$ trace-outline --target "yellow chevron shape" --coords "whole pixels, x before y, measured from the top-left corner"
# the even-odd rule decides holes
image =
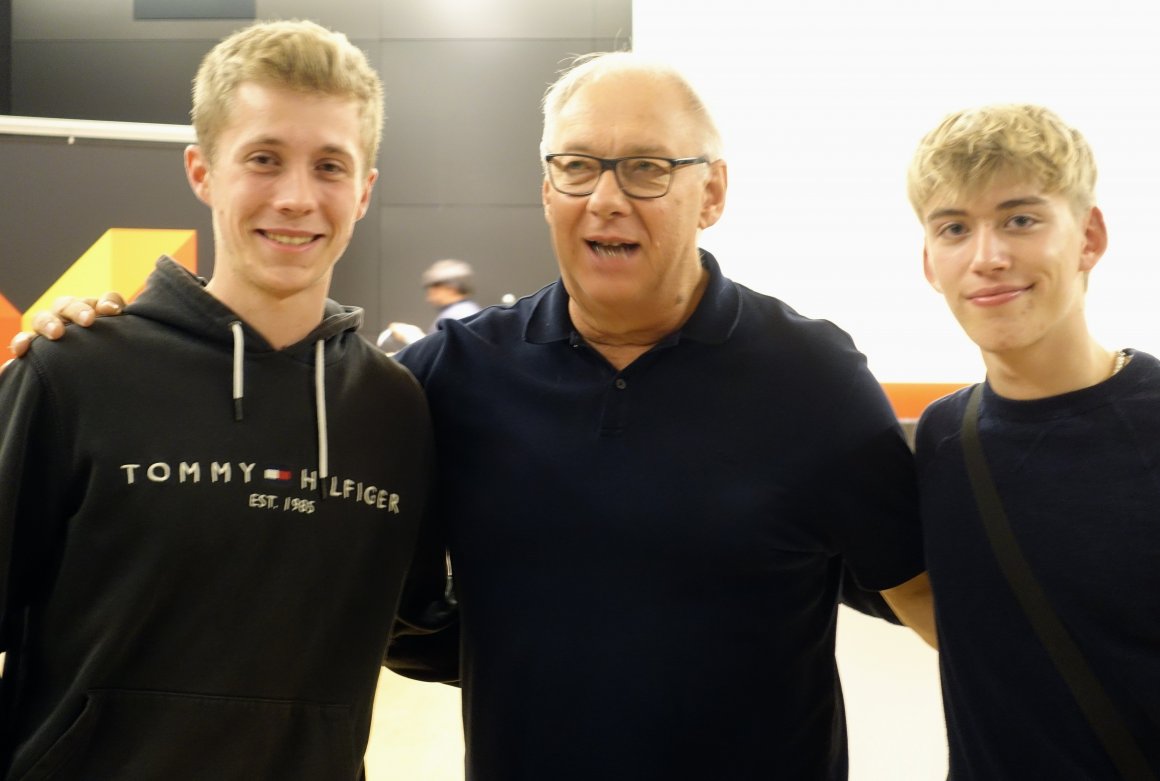
[[[50,308],[53,301],[63,295],[99,295],[110,290],[122,293],[131,300],[143,289],[145,281],[160,255],[167,254],[187,269],[196,273],[196,230],[110,228],[58,278],[26,312],[21,321],[24,330],[30,329],[31,316],[36,312]]]

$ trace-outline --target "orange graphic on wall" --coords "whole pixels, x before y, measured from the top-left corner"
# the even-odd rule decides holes
[[[19,330],[30,328],[31,317],[35,312],[49,308],[56,298],[63,295],[97,295],[110,290],[121,292],[133,299],[141,291],[159,256],[166,254],[191,271],[197,273],[196,231],[187,229],[139,229],[113,228],[108,230],[49,287],[23,314],[0,294],[0,345],[7,345]]]

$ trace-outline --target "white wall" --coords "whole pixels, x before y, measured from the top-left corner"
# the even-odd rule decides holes
[[[783,299],[807,315],[830,318],[852,334],[880,380],[967,382],[982,377],[982,362],[921,274],[921,231],[905,197],[905,170],[918,139],[950,111],[982,103],[1025,101],[1049,105],[1089,138],[1101,170],[1098,197],[1110,227],[1111,247],[1093,276],[1087,304],[1093,330],[1106,346],[1160,350],[1160,309],[1153,301],[1160,283],[1160,260],[1152,238],[1160,192],[1160,19],[1147,5],[1116,0],[1094,4],[1063,0],[945,4],[926,1],[757,3],[746,0],[634,0],[634,49],[675,61],[699,86],[724,133],[731,188],[725,218],[702,237],[702,245],[716,254],[731,277]]]

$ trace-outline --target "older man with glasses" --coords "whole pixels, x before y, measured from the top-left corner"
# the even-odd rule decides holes
[[[462,671],[423,668],[423,645],[397,646],[397,664],[417,675],[462,677],[469,778],[496,781],[690,779],[842,779],[847,775],[844,724],[833,649],[836,610],[844,567],[867,589],[882,590],[898,613],[934,640],[918,527],[911,457],[890,407],[846,333],[725,279],[714,257],[697,246],[700,230],[716,223],[724,206],[728,178],[718,133],[699,98],[679,74],[629,53],[588,58],[566,73],[544,98],[543,200],[562,279],[508,309],[491,309],[467,324],[455,323],[399,355],[424,385],[435,420],[441,463],[440,519],[447,529],[461,609]],[[426,638],[435,657],[439,635]]]

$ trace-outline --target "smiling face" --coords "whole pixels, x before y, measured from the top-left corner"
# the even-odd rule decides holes
[[[196,195],[213,210],[215,265],[210,291],[242,315],[268,303],[300,296],[318,306],[325,299],[333,267],[349,244],[355,223],[365,215],[376,174],[362,158],[363,136],[358,104],[354,99],[247,82],[237,87],[228,123],[216,140],[212,162],[197,146],[186,149],[186,174]]]
[[[558,193],[545,178],[542,194],[545,211],[565,287],[570,295],[573,316],[604,328],[648,327],[692,306],[703,276],[696,244],[699,230],[715,223],[723,209],[726,180],[724,162],[684,167],[675,170],[668,195],[646,200],[629,198],[620,190],[612,171],[604,172],[590,196],[571,196]],[[588,154],[606,158],[640,155],[670,158],[694,157],[703,154],[706,142],[680,91],[671,82],[631,72],[609,74],[586,84],[567,100],[553,120],[545,145],[547,152]]]
[[[1002,356],[1033,351],[1048,356],[1063,356],[1087,344],[1089,338],[1083,310],[1087,274],[1105,252],[1107,235],[1099,208],[1078,209],[1063,195],[1043,192],[1041,188],[1008,175],[978,192],[961,195],[936,194],[921,210],[925,230],[924,271],[930,284],[946,298],[950,309],[969,337],[987,354]]]

